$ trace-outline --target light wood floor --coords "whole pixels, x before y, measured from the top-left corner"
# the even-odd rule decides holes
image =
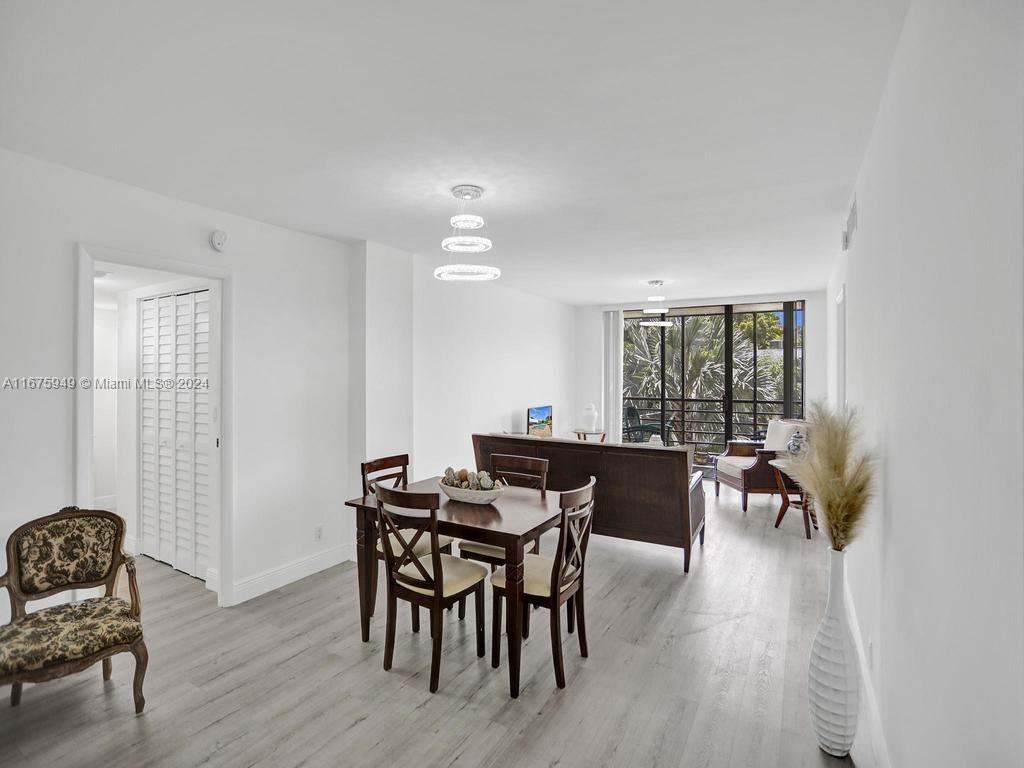
[[[567,689],[559,691],[553,681],[546,611],[534,614],[532,636],[524,643],[521,697],[509,699],[504,653],[499,671],[475,656],[471,603],[465,623],[446,615],[440,691],[428,693],[430,646],[427,622],[418,636],[410,632],[408,610],[400,611],[394,668],[382,671],[383,609],[373,620],[371,643],[360,643],[355,566],[349,562],[234,608],[221,610],[201,584],[163,565],[139,558],[144,626],[150,653],[145,715],[133,715],[130,655],[114,658],[114,679],[104,685],[99,666],[64,680],[26,687],[21,705],[14,710],[0,699],[0,764],[26,766],[440,766],[813,766],[839,764],[818,751],[807,720],[806,671],[810,642],[825,604],[825,539],[804,540],[799,515],[792,510],[779,531],[772,528],[778,499],[752,498],[748,514],[740,512],[738,494],[724,487],[718,504],[708,482],[708,538],[684,576],[680,551],[593,536],[586,569],[590,658],[581,660],[575,635],[565,637]],[[854,750],[857,766],[874,766],[870,738],[864,737]]]

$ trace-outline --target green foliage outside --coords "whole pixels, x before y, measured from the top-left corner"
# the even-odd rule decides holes
[[[677,401],[667,403],[669,443],[693,442],[697,444],[699,464],[710,463],[709,455],[725,451],[723,400],[726,393],[724,350],[724,315],[713,314],[671,318],[672,326],[665,328],[665,397]],[[756,379],[758,400],[781,400],[783,396],[782,314],[777,312],[735,314],[733,325],[734,435],[752,435],[755,431],[751,406],[741,401],[752,399]],[[637,425],[637,416],[642,424],[660,424],[661,372],[661,327],[639,326],[640,319],[626,319],[624,326],[623,382],[625,439],[646,440],[650,432],[627,428]],[[781,407],[762,403],[758,407],[758,425],[763,429],[771,415],[781,415]],[[686,435],[682,434],[681,398],[712,401],[686,404]],[[754,365],[755,321],[757,330],[757,371]],[[635,398],[646,398],[660,402],[644,402]]]

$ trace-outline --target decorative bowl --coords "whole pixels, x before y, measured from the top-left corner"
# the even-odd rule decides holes
[[[501,494],[503,490],[503,485],[489,490],[476,490],[445,485],[439,479],[438,483],[440,488],[447,496],[453,500],[467,503],[484,505],[489,504],[496,500]]]

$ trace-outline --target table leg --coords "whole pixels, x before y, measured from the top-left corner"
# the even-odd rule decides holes
[[[506,546],[506,602],[507,606],[506,631],[508,650],[510,689],[510,697],[517,698],[519,694],[522,629],[522,600],[524,568],[523,564],[524,552],[523,541],[518,542]]]
[[[357,570],[359,590],[360,614],[362,642],[368,642],[370,622],[373,608],[370,591],[374,586],[373,574],[371,569],[376,569],[376,527],[373,519],[368,511],[361,510],[357,517]]]
[[[781,499],[780,509],[775,524],[775,528],[779,527],[790,504],[790,502],[786,488],[785,481],[781,471],[777,468],[773,468]]]

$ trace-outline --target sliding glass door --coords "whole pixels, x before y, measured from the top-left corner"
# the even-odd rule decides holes
[[[625,316],[623,362],[623,440],[646,443],[655,434],[666,444],[694,443],[699,465],[709,466],[712,455],[725,451],[727,440],[740,438],[760,439],[772,418],[803,416],[803,378],[804,302],[779,303],[671,309],[664,317],[628,311]]]

